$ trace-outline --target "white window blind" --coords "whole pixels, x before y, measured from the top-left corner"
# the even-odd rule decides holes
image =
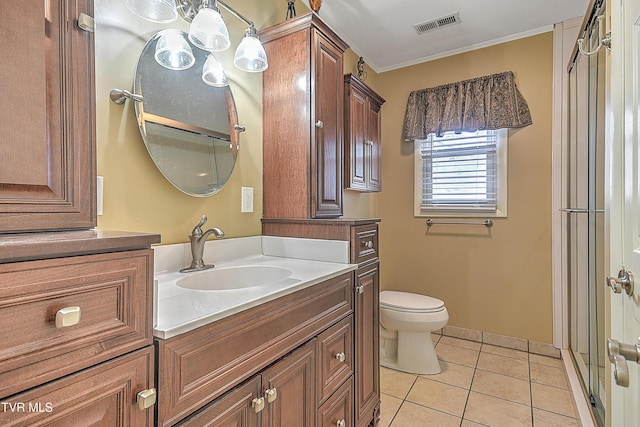
[[[452,132],[444,133],[440,138],[431,133],[428,138],[420,141],[421,169],[420,210],[443,210],[496,212],[498,200],[498,131],[479,131],[470,133],[465,132],[457,134]]]

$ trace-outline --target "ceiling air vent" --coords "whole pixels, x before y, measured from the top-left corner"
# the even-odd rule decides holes
[[[429,21],[420,24],[414,25],[414,28],[418,34],[423,34],[429,31],[437,29],[448,25],[460,23],[460,16],[459,12],[455,12],[455,13],[445,16]]]

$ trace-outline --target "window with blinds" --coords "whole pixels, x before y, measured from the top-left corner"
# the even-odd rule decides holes
[[[506,185],[506,156],[503,152],[506,148],[506,143],[502,144],[502,139],[506,139],[507,131],[497,130],[458,133],[448,132],[439,137],[431,133],[426,140],[416,140],[416,173],[416,213],[443,213],[456,213],[460,215],[479,213],[493,213],[499,217],[506,206],[505,201],[501,200],[507,191],[502,191]]]

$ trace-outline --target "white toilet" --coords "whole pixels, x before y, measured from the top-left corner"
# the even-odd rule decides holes
[[[394,291],[381,291],[380,296],[380,362],[382,366],[410,373],[421,374],[436,374],[442,372],[433,345],[431,337],[431,332],[444,327],[449,318],[444,302],[435,298],[419,294]]]

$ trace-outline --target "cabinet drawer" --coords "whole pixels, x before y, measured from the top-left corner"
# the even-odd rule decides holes
[[[354,417],[353,404],[354,400],[353,389],[353,378],[350,378],[319,408],[317,427],[334,427],[339,426],[350,427],[354,427]]]
[[[369,225],[365,225],[352,227],[351,246],[352,244],[351,252],[352,262],[360,264],[378,257],[378,228],[377,224],[371,224]]]
[[[353,302],[353,273],[350,272],[225,318],[187,333],[165,340],[156,340],[158,355],[158,384],[160,405],[158,413],[158,426],[172,425],[262,369],[279,358],[307,341],[352,312]]]
[[[143,349],[98,365],[67,377],[10,397],[2,399],[3,404],[0,408],[0,425],[8,427],[45,425],[62,427],[95,425],[140,427],[153,425],[153,407],[140,410],[136,400],[137,394],[142,391],[153,388],[153,371],[154,367],[153,346],[148,346]]]
[[[353,355],[353,316],[351,315],[320,334],[318,338],[318,395],[320,403],[324,402],[344,381],[352,375],[354,358]]]
[[[150,249],[115,253],[3,264],[0,265],[0,324],[6,330],[0,343],[0,398],[22,391],[152,343],[152,306],[150,274],[153,253]],[[80,307],[80,320],[70,326],[56,325],[57,312],[68,307]]]

